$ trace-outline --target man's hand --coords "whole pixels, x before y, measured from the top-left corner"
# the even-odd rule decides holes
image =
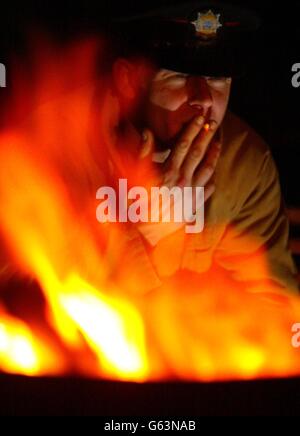
[[[206,187],[207,195],[211,196],[214,190],[214,185],[210,181],[215,171],[220,154],[221,148],[220,142],[212,140],[215,134],[218,126],[214,121],[204,127],[205,119],[201,116],[195,118],[186,128],[171,153],[165,165],[164,184],[170,187],[176,186],[179,180],[183,180],[185,186],[197,186]]]
[[[214,192],[215,188],[214,184],[211,180],[216,168],[217,163],[220,155],[221,147],[220,142],[213,140],[215,134],[218,126],[215,122],[211,122],[208,128],[204,128],[204,117],[197,117],[186,128],[162,168],[162,177],[161,185],[171,188],[178,185],[181,189],[185,187],[205,187],[204,194],[204,201],[208,200]],[[160,240],[182,228],[187,223],[161,223],[143,223],[137,227],[151,245],[155,246]],[[140,158],[144,159],[151,154],[154,148],[154,139],[153,135],[149,130],[144,133],[144,145],[140,154]],[[193,193],[193,202],[195,213],[197,213],[196,204],[201,207],[204,205],[199,205],[196,200],[195,193]],[[173,207],[177,206],[173,203]]]
[[[206,125],[203,116],[198,116],[190,122],[183,132],[172,150],[170,155],[166,161],[162,166],[162,172],[163,176],[161,184],[170,188],[180,185],[180,186],[205,187],[205,201],[213,194],[215,188],[214,183],[211,181],[213,176],[220,156],[221,148],[221,143],[213,138],[218,127],[217,123],[213,121]],[[151,132],[148,130],[144,132],[144,144],[140,157],[145,158],[154,148],[154,138]]]

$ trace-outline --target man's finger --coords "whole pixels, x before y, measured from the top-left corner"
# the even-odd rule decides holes
[[[195,186],[202,187],[206,186],[208,182],[212,177],[215,172],[216,167],[221,153],[221,144],[219,141],[215,141],[210,147],[206,158],[204,162],[200,167],[195,173],[193,179],[193,185]]]
[[[193,142],[199,133],[203,126],[204,122],[204,116],[197,116],[187,127],[180,137],[180,138],[171,154],[169,158],[169,164],[171,169],[178,170],[181,166]]]
[[[144,159],[148,157],[153,153],[155,146],[155,141],[153,133],[149,129],[145,129],[142,133],[142,140],[141,149],[139,155],[139,159]]]
[[[214,183],[209,184],[206,188],[205,186],[204,193],[204,203],[206,203],[210,197],[214,194],[216,187]]]
[[[182,174],[186,180],[192,180],[195,171],[204,158],[208,148],[215,134],[218,127],[217,123],[214,121],[212,121],[209,126],[209,130],[202,130],[201,132],[195,140],[190,148],[190,149],[182,166]]]
[[[212,196],[215,191],[215,186],[214,182],[210,182],[204,189],[204,198],[199,204],[199,196],[197,199],[197,192],[194,188],[193,190],[193,194],[192,198],[193,204],[193,214],[195,215],[207,200]]]

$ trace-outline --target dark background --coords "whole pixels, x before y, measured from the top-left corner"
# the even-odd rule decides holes
[[[237,1],[232,0],[231,3],[246,6],[259,12],[263,19],[263,25],[258,36],[259,44],[257,55],[248,74],[235,82],[230,105],[232,110],[244,118],[265,138],[272,150],[279,169],[284,196],[288,206],[300,206],[300,193],[298,187],[300,183],[300,122],[298,105],[300,101],[300,88],[293,88],[291,84],[292,73],[291,68],[294,63],[300,62],[300,0],[282,2],[249,0]],[[132,14],[175,3],[185,3],[181,0],[146,0],[142,2],[137,0],[122,1],[118,0],[82,0],[78,1],[64,0],[35,0],[23,1],[12,0],[0,5],[0,62],[5,63],[10,53],[21,51],[27,30],[39,27],[48,31],[56,38],[69,38],[97,30],[101,22],[109,20],[113,15]],[[0,105],[1,103],[1,93],[6,91],[0,89]]]

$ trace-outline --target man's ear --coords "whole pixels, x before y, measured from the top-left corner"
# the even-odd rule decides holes
[[[128,60],[121,58],[116,60],[113,67],[113,78],[115,86],[118,91],[118,93],[127,99],[131,100],[136,97],[136,88],[134,85],[134,67]]]

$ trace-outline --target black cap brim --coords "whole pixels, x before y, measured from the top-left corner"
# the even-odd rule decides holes
[[[134,45],[147,55],[151,56],[157,62],[160,67],[189,74],[229,77],[243,74],[247,68],[247,64],[255,52],[255,35],[261,23],[259,17],[253,12],[240,7],[218,2],[194,2],[161,9],[137,16],[121,18],[114,23],[133,46]],[[199,12],[211,10],[220,18],[221,27],[215,38],[206,41],[200,39],[196,33],[193,21]]]

